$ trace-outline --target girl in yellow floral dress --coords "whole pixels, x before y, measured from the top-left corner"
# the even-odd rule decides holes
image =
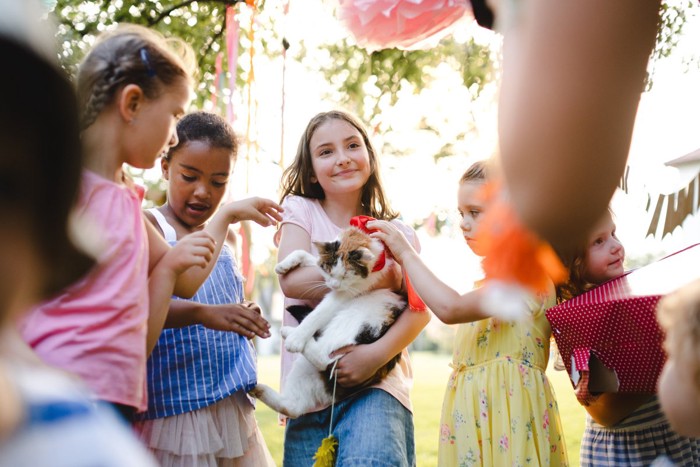
[[[440,320],[448,324],[460,324],[456,336],[451,375],[446,392],[442,410],[439,455],[439,464],[446,466],[566,466],[568,462],[557,402],[545,372],[548,360],[551,330],[543,311],[555,304],[554,285],[550,293],[528,302],[533,319],[515,322],[502,320],[486,314],[481,307],[482,293],[479,288],[462,296],[442,282],[424,264],[400,232],[389,223],[377,220],[366,226],[379,230],[372,235],[382,240],[410,277],[415,290]],[[462,221],[460,225],[467,244],[479,256],[480,250],[474,234],[484,208],[481,193],[485,179],[485,164],[478,162],[469,168],[461,178],[458,196],[458,206]]]

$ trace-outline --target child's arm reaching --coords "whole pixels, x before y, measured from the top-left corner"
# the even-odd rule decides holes
[[[196,292],[209,275],[215,264],[228,233],[229,225],[233,223],[245,220],[251,220],[265,227],[274,225],[282,219],[279,213],[284,210],[276,203],[267,199],[254,197],[222,205],[203,230],[209,233],[215,242],[215,249],[212,256],[214,260],[199,268],[189,268],[177,277],[172,294],[186,298],[191,298]],[[149,266],[151,271],[170,248],[170,247],[150,222],[145,222],[148,231],[149,249]]]
[[[605,210],[623,172],[629,149],[637,107],[643,88],[647,64],[657,32],[660,0],[593,0],[582,2],[539,0],[529,0],[523,3],[518,20],[511,29],[504,32],[504,66],[499,115],[501,160],[512,202],[524,223],[556,247],[567,247],[582,239]]]
[[[263,338],[271,337],[269,331],[270,326],[266,319],[262,317],[260,307],[253,302],[245,300],[240,303],[215,305],[205,304],[184,300],[173,300],[170,305],[164,327],[169,328],[183,327],[196,324],[200,324],[208,328],[216,330],[234,332],[251,339],[257,336]]]
[[[183,272],[196,266],[198,270],[203,270],[207,264],[215,263],[211,260],[215,249],[214,241],[207,232],[199,231],[185,236],[174,246],[164,254],[149,274],[149,314],[147,326],[147,356],[153,350],[163,328],[171,300],[172,291],[176,281]],[[152,225],[148,221],[146,225]]]
[[[367,224],[368,228],[379,230],[370,235],[383,241],[395,259],[404,269],[410,278],[413,286],[420,297],[439,319],[447,324],[453,324],[475,321],[490,317],[481,310],[480,304],[481,291],[477,290],[461,295],[443,282],[431,271],[427,267],[402,233],[391,222],[381,221],[372,221]]]

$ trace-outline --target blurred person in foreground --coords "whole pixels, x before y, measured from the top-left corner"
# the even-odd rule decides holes
[[[0,112],[0,255],[0,430],[0,466],[154,466],[154,461],[110,408],[91,401],[83,387],[66,373],[44,366],[17,336],[14,322],[31,306],[50,297],[85,274],[94,262],[70,233],[72,223],[69,219],[79,184],[81,160],[77,106],[72,86],[54,62],[56,56],[48,21],[41,18],[43,12],[35,0],[0,0],[0,56],[9,69],[0,76],[1,87],[7,91]]]

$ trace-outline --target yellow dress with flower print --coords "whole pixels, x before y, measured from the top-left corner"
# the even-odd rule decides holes
[[[455,347],[452,364],[453,370],[446,391],[442,409],[439,451],[439,466],[568,466],[565,443],[557,403],[545,372],[548,360],[551,329],[543,311],[554,304],[554,291],[549,296],[538,303],[530,302],[530,309],[534,310],[533,320],[521,323],[502,322],[494,318],[459,325],[455,338]]]

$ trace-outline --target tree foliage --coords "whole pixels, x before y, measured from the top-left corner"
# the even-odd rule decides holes
[[[380,111],[379,104],[386,99],[390,106],[397,103],[399,92],[404,86],[418,93],[432,81],[431,71],[447,62],[455,71],[461,75],[464,83],[472,92],[473,97],[477,97],[483,88],[493,77],[493,62],[492,51],[486,46],[478,43],[472,39],[465,44],[458,43],[451,37],[440,42],[435,48],[428,50],[417,50],[383,49],[371,52],[355,45],[351,45],[348,40],[324,46],[333,60],[333,65],[321,69],[327,80],[335,86],[340,95],[340,102],[371,122],[378,118]]]
[[[333,99],[356,113],[378,129],[381,125],[381,106],[395,104],[402,92],[419,93],[432,83],[434,70],[446,64],[459,75],[473,98],[477,98],[486,85],[494,79],[499,52],[471,39],[461,43],[450,37],[442,40],[434,49],[410,51],[387,49],[370,52],[354,45],[347,39],[325,45],[311,53],[303,48],[296,58],[312,70],[319,70],[335,90]],[[230,90],[220,86],[214,72],[217,55],[225,49],[225,11],[228,6],[245,3],[241,0],[86,0],[56,0],[55,12],[59,21],[60,57],[65,67],[72,72],[97,34],[121,22],[127,22],[145,25],[168,35],[180,36],[193,46],[198,58],[200,84],[197,90],[197,104],[201,104],[216,92],[223,93],[223,99],[230,99]],[[283,52],[285,45],[275,27],[283,13],[285,1],[270,2],[258,1],[255,16],[251,22],[252,9],[238,5],[240,25],[240,55],[246,54],[253,47],[272,59]],[[662,5],[662,21],[650,67],[648,87],[653,84],[653,64],[670,54],[676,45],[683,30],[688,9],[697,7],[695,0],[666,0]],[[243,59],[236,71],[237,89],[244,87],[247,70]],[[318,60],[318,52],[325,53],[325,60]],[[450,155],[451,150],[443,148],[442,155]],[[252,44],[249,39],[251,31],[255,36]],[[229,69],[224,59],[224,70]]]
[[[177,36],[186,40],[193,48],[197,56],[200,82],[197,92],[197,99],[200,104],[216,91],[217,85],[214,73],[217,55],[225,49],[226,7],[246,3],[241,0],[147,0],[143,1],[127,0],[110,1],[106,0],[57,0],[54,11],[59,23],[60,57],[62,63],[71,74],[98,34],[120,23],[131,23],[143,25],[157,30],[167,36]],[[248,39],[252,25],[255,36],[254,46],[272,57],[282,51],[281,39],[276,36],[275,30],[271,25],[279,9],[275,7],[265,8],[264,2],[258,2],[254,21],[249,21],[253,9],[237,5],[240,27],[240,53],[245,53],[250,44]],[[245,83],[244,68],[239,66],[236,78],[238,87]],[[224,57],[224,70],[229,68]]]
[[[654,75],[653,73],[655,65],[658,61],[670,56],[672,52],[677,46],[686,24],[687,17],[687,13],[690,9],[697,8],[697,3],[693,0],[670,0],[662,3],[660,14],[660,25],[656,39],[656,44],[651,56],[649,69],[647,79],[647,90],[652,89]]]

